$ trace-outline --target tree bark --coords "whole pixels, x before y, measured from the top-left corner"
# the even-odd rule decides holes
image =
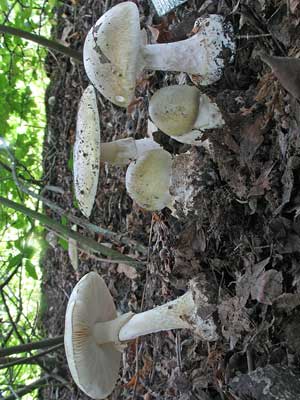
[[[7,34],[13,35],[30,41],[40,45],[49,49],[55,51],[72,58],[79,63],[83,63],[83,58],[82,53],[75,50],[69,47],[63,45],[55,41],[51,40],[39,35],[33,34],[29,32],[13,27],[0,24],[0,32]]]

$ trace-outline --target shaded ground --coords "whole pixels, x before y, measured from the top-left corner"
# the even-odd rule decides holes
[[[78,279],[90,270],[98,271],[105,279],[121,312],[145,310],[185,293],[191,279],[201,278],[212,291],[212,311],[219,328],[220,340],[207,345],[189,331],[167,332],[147,336],[128,346],[124,353],[120,379],[111,399],[247,399],[300,398],[294,393],[285,398],[281,392],[289,385],[280,385],[274,397],[245,378],[240,385],[233,378],[258,368],[262,377],[271,374],[270,381],[286,380],[292,383],[291,371],[299,367],[300,344],[298,335],[300,320],[299,254],[300,250],[299,199],[299,104],[283,89],[256,54],[262,49],[271,54],[297,56],[299,52],[299,36],[298,1],[292,0],[288,10],[286,1],[190,1],[165,18],[159,19],[147,1],[137,1],[143,27],[148,27],[149,37],[163,42],[183,39],[191,32],[195,18],[206,13],[223,13],[233,23],[237,40],[237,56],[234,63],[226,69],[223,79],[205,91],[214,97],[226,115],[227,123],[225,129],[210,132],[214,154],[213,161],[199,148],[192,148],[185,165],[191,183],[206,187],[195,196],[193,209],[188,216],[175,219],[168,210],[153,215],[140,209],[126,194],[124,183],[125,169],[102,167],[96,203],[91,218],[92,222],[118,232],[124,232],[148,246],[150,257],[144,272],[134,275],[130,269],[105,263],[81,253],[79,270],[75,273],[70,264],[67,252],[58,244],[52,242],[44,261],[44,289],[48,305],[44,320],[44,328],[49,337],[63,333],[65,310],[69,295]],[[81,65],[74,64],[66,58],[48,56],[47,67],[51,82],[47,95],[48,130],[44,148],[44,169],[48,184],[63,188],[64,194],[49,194],[55,202],[81,216],[73,206],[72,179],[70,164],[78,102],[88,82]],[[129,111],[118,109],[99,96],[103,141],[129,136],[146,137],[148,100],[158,88],[176,83],[194,84],[186,74],[151,73],[138,85],[136,96],[140,99]],[[57,37],[77,49],[81,49],[87,31],[111,3],[98,1],[69,1],[59,11]],[[66,365],[59,364],[59,372],[69,384],[64,386],[51,385],[42,396],[48,399],[86,399],[72,381]],[[153,136],[175,155],[189,149],[158,132]],[[140,256],[135,250],[113,245],[126,254]],[[298,391],[297,385],[290,384],[292,390]],[[97,241],[106,242],[103,237],[97,236]]]

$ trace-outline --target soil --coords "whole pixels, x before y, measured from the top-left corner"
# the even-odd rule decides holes
[[[180,144],[159,131],[154,133],[154,138],[174,155],[188,151],[180,166],[186,171],[184,182],[186,188],[193,187],[192,198],[187,199],[188,207],[176,204],[177,219],[167,208],[155,214],[143,210],[128,197],[124,184],[125,168],[102,166],[96,200],[90,220],[95,224],[127,235],[148,247],[148,256],[139,253],[135,248],[111,242],[102,235],[93,235],[94,239],[133,257],[146,261],[144,270],[137,272],[125,265],[105,262],[80,251],[78,271],[72,268],[67,252],[53,235],[46,235],[50,244],[43,260],[44,274],[42,287],[47,305],[43,318],[43,327],[46,336],[52,337],[63,333],[66,306],[74,284],[88,271],[96,271],[105,279],[120,312],[147,310],[182,295],[198,278],[210,297],[210,312],[217,326],[220,339],[209,343],[202,340],[191,330],[171,331],[148,335],[128,344],[124,351],[118,384],[109,399],[247,400],[252,399],[299,399],[299,383],[288,388],[286,382],[296,380],[294,372],[300,367],[300,343],[298,334],[300,327],[300,208],[299,175],[300,167],[299,102],[286,91],[259,57],[260,50],[279,56],[298,56],[300,45],[300,5],[298,0],[189,1],[165,17],[159,18],[149,0],[136,0],[142,24],[151,40],[161,42],[182,40],[190,35],[196,18],[209,13],[222,13],[234,26],[237,49],[234,62],[226,67],[223,78],[213,86],[205,88],[205,92],[216,100],[226,119],[226,127],[208,133],[214,155],[209,155],[203,148]],[[60,192],[47,192],[48,197],[76,215],[81,216],[74,204],[72,169],[71,165],[78,101],[88,82],[82,65],[62,56],[49,54],[45,67],[51,82],[46,95],[48,125],[44,145],[44,176],[47,184],[59,188]],[[176,83],[198,85],[197,78],[181,73],[145,72],[136,89],[136,102],[127,109],[117,108],[98,95],[103,142],[130,136],[140,138],[147,137],[148,104],[152,94],[161,87]],[[105,11],[116,3],[106,0],[70,0],[58,9],[54,37],[81,51],[87,31]],[[63,352],[59,353],[56,373],[63,377],[63,383],[52,380],[40,396],[45,399],[88,399],[72,381]],[[261,377],[269,382],[268,386],[255,385]],[[49,208],[47,214],[59,219]],[[80,234],[89,234],[79,228]]]

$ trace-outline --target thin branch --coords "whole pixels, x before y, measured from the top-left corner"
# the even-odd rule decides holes
[[[46,375],[38,379],[32,383],[28,385],[27,385],[20,389],[16,391],[11,395],[8,396],[2,399],[6,400],[16,400],[16,395],[18,399],[19,398],[23,396],[44,385],[47,384],[50,379],[54,379],[50,376]]]
[[[138,261],[115,250],[107,247],[89,238],[85,237],[78,233],[62,225],[43,214],[39,213],[28,208],[20,204],[7,199],[0,196],[0,203],[7,207],[11,208],[24,214],[33,219],[39,220],[41,224],[49,226],[50,228],[66,237],[73,239],[81,244],[82,248],[86,248],[103,255],[108,258],[112,262],[123,262],[138,269],[143,268],[144,264],[140,261]]]
[[[21,342],[23,342],[23,339],[17,328],[17,323],[13,318],[10,312],[10,310],[7,304],[3,289],[2,291],[1,289],[0,294],[1,298],[4,305],[5,310],[8,316],[10,322],[12,326],[13,330]],[[21,312],[20,309],[19,312]],[[18,321],[18,316],[17,319]]]
[[[11,367],[16,365],[27,364],[32,364],[36,363],[37,358],[40,358],[59,349],[63,347],[63,343],[61,343],[46,350],[39,352],[38,353],[28,357],[21,357],[17,358],[5,357],[0,358],[0,370],[3,369]]]
[[[72,58],[79,63],[82,63],[83,61],[82,53],[71,48],[63,45],[55,41],[46,38],[42,36],[31,33],[20,29],[5,25],[0,24],[0,32],[7,34],[13,35],[30,41],[47,48],[53,51],[56,51],[64,55],[68,56]]]
[[[12,278],[14,277],[21,265],[21,263],[19,263],[9,276],[8,276],[2,284],[0,284],[0,290],[1,292],[3,288],[8,285]]]
[[[15,354],[46,348],[50,346],[52,346],[63,343],[64,339],[63,335],[55,337],[38,341],[10,347],[5,349],[0,349],[0,357],[4,357]]]

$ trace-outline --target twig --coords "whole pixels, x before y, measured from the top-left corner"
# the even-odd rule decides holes
[[[178,329],[176,332],[176,358],[178,367],[181,372],[182,370],[182,366],[181,349],[181,339],[180,332]]]
[[[27,352],[34,350],[42,349],[47,347],[52,346],[63,343],[64,339],[63,335],[52,338],[50,338],[34,342],[22,344],[22,345],[15,346],[4,349],[0,349],[0,357],[2,357],[20,353]]]
[[[12,389],[13,394],[8,396],[3,399],[6,400],[13,400],[18,399],[23,396],[44,385],[48,383],[48,380],[53,379],[51,376],[46,375],[38,379],[32,383],[28,385],[27,385],[20,389],[16,391],[13,391]]]
[[[63,347],[63,343],[60,343],[48,349],[40,352],[34,355],[27,357],[22,357],[15,360],[11,360],[8,356],[8,358],[5,357],[3,361],[5,362],[1,362],[1,358],[0,361],[1,365],[0,366],[0,370],[2,369],[11,367],[15,365],[24,364],[30,364],[31,362],[36,360],[36,359],[55,351],[60,348]]]
[[[0,291],[2,291],[2,290],[11,280],[18,271],[19,267],[20,269],[21,263],[21,261],[12,272],[5,280],[1,285],[0,283]]]

